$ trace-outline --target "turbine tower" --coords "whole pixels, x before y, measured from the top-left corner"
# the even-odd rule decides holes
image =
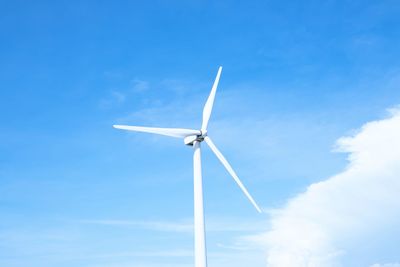
[[[183,139],[184,143],[189,146],[192,146],[194,150],[193,162],[194,178],[194,227],[195,267],[207,267],[207,265],[205,231],[202,182],[201,157],[201,144],[204,140],[214,153],[252,204],[260,214],[261,210],[238,177],[231,166],[219,150],[212,141],[208,135],[207,130],[208,123],[211,115],[216,92],[222,69],[222,67],[219,67],[218,72],[210,93],[203,110],[203,117],[201,129],[199,130],[176,128],[160,128],[122,125],[113,125],[114,128],[131,131],[142,132],[163,135]]]

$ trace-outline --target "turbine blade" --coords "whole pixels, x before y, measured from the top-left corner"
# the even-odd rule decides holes
[[[203,111],[203,115],[202,128],[201,126],[202,131],[207,130],[208,122],[210,118],[212,110],[215,97],[216,91],[219,81],[222,69],[222,66],[220,66],[215,80],[213,85],[209,96],[204,107]]]
[[[150,133],[155,134],[173,137],[180,138],[184,138],[191,135],[199,135],[202,133],[198,130],[187,129],[175,128],[165,128],[145,127],[137,126],[117,125],[113,125],[114,128],[119,129],[131,131]]]
[[[231,166],[225,158],[212,141],[207,135],[204,140],[205,140],[208,145],[227,170],[231,175],[240,188],[253,205],[260,214],[262,211],[249,193],[232,168]]]

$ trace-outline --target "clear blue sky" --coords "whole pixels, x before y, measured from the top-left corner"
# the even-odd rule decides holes
[[[346,155],[331,153],[335,140],[369,121],[383,117],[386,109],[400,103],[400,51],[400,4],[396,1],[355,1],[0,1],[0,265],[10,267],[115,267],[191,266],[192,260],[192,151],[179,140],[117,131],[111,127],[114,123],[152,126],[200,128],[201,112],[219,65],[224,67],[210,124],[209,133],[263,209],[268,210],[280,207],[289,198],[305,190],[310,183],[322,180],[345,168]],[[268,229],[268,214],[258,215],[238,189],[208,148],[203,151],[206,217],[210,229],[208,242],[211,267],[235,266],[230,259],[242,267],[251,255],[253,267],[264,266],[264,250],[247,246],[243,236]]]

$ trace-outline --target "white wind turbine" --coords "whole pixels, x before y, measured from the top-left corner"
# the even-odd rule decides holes
[[[233,178],[237,184],[256,209],[261,214],[261,210],[240,180],[228,162],[209,137],[207,133],[207,128],[211,113],[215,97],[217,86],[221,75],[222,67],[219,67],[218,72],[209,96],[203,110],[203,118],[201,130],[174,128],[161,128],[119,125],[113,125],[114,128],[126,130],[130,131],[143,132],[168,136],[183,139],[186,145],[193,146],[194,150],[193,162],[194,168],[194,224],[195,246],[195,267],[207,267],[206,247],[204,217],[203,198],[202,183],[201,156],[200,143],[205,141]]]

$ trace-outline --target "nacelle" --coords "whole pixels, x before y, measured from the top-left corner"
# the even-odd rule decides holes
[[[184,141],[185,145],[193,146],[193,144],[195,141],[202,142],[204,139],[204,137],[199,135],[190,135],[192,136],[188,136],[184,138]]]

